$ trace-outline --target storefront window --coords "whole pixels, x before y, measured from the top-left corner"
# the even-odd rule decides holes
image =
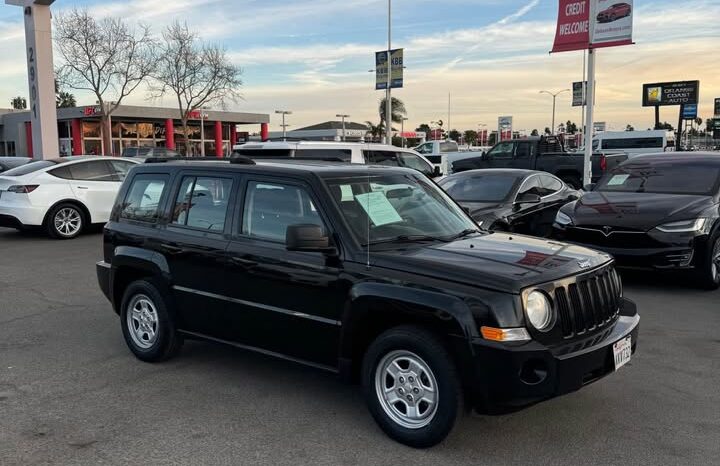
[[[70,134],[70,127],[69,122],[65,121],[59,121],[58,124],[58,135],[60,139],[66,139],[71,137]]]
[[[135,123],[121,123],[122,133],[122,138],[136,138],[138,137],[137,132],[137,124]]]
[[[154,135],[154,127],[152,123],[137,123],[137,129],[138,137],[141,139],[152,139]]]
[[[60,139],[59,142],[59,156],[64,157],[72,155],[72,140],[70,139]]]
[[[100,125],[100,121],[82,121],[83,135],[84,138],[100,138],[101,136]]]
[[[156,139],[160,140],[165,140],[166,138],[166,127],[164,123],[155,123],[154,126],[154,134]]]
[[[112,137],[115,138],[119,138],[120,136],[120,131],[121,123],[113,123],[112,126]]]
[[[101,141],[97,140],[84,140],[84,155],[102,155],[102,146]]]
[[[231,126],[229,125],[223,125],[223,137],[222,135],[223,140],[230,140],[231,132]]]

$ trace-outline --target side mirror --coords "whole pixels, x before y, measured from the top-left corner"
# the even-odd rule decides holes
[[[521,204],[537,204],[541,203],[541,198],[539,195],[535,194],[526,193],[521,195],[517,198],[515,203],[516,205]]]
[[[289,225],[286,232],[286,247],[288,251],[303,252],[317,252],[327,254],[332,254],[337,250],[330,246],[330,239],[324,232],[322,226],[311,224]]]
[[[593,191],[596,186],[596,184],[595,183],[592,183],[585,185],[583,188],[584,191],[589,192]]]
[[[481,156],[481,160],[484,161],[489,160],[489,153],[487,152],[483,152]]]
[[[435,166],[433,171],[432,178],[436,178],[442,176],[442,174],[440,168],[441,167]]]

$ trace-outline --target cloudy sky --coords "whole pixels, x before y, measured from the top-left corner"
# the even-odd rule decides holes
[[[55,10],[86,5],[96,16],[110,15],[151,24],[157,32],[174,19],[186,21],[207,40],[224,44],[235,62],[244,68],[244,99],[232,109],[271,113],[276,109],[294,110],[290,123],[295,127],[333,119],[337,113],[348,113],[354,121],[378,120],[377,105],[382,93],[374,90],[374,75],[366,72],[374,66],[374,51],[387,48],[387,0],[105,0],[101,1],[57,0]],[[406,48],[406,86],[393,94],[406,102],[410,126],[448,117],[448,92],[452,97],[451,126],[460,129],[476,129],[481,122],[494,128],[500,115],[514,115],[516,129],[540,129],[550,125],[552,99],[539,90],[561,90],[582,79],[582,51],[548,55],[554,38],[557,0],[393,0],[393,46]],[[700,116],[711,117],[713,99],[720,96],[720,0],[636,0],[635,45],[601,50],[598,55],[597,121],[607,121],[611,129],[622,129],[629,123],[640,129],[652,126],[653,110],[640,107],[642,83],[694,79],[701,80]],[[27,95],[21,16],[19,8],[0,4],[0,107],[7,106],[14,95]],[[580,110],[571,108],[568,93],[558,98],[558,121],[580,121]],[[660,118],[677,123],[677,108],[664,108]],[[160,105],[164,102],[149,102],[141,91],[127,103]],[[78,95],[80,105],[95,102],[90,96]],[[273,130],[280,123],[273,114]]]

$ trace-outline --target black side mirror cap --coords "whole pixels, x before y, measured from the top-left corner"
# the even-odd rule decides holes
[[[336,253],[337,249],[331,246],[329,236],[324,233],[322,226],[311,224],[289,225],[286,231],[286,247],[288,251],[303,252],[316,252],[331,255]]]

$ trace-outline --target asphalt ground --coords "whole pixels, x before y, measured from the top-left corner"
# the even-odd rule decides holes
[[[359,387],[345,385],[331,374],[235,349],[201,342],[187,342],[179,358],[160,365],[142,364],[131,355],[122,338],[119,321],[97,286],[94,265],[101,255],[101,235],[94,233],[69,242],[53,241],[39,234],[23,234],[0,228],[0,465],[57,464],[61,465],[130,464],[167,465],[321,464],[456,465],[720,465],[720,292],[702,292],[672,278],[638,273],[626,278],[626,295],[637,302],[642,317],[639,350],[626,368],[582,390],[509,415],[495,416],[465,415],[445,443],[426,451],[416,451],[389,440],[376,426],[366,409]]]

